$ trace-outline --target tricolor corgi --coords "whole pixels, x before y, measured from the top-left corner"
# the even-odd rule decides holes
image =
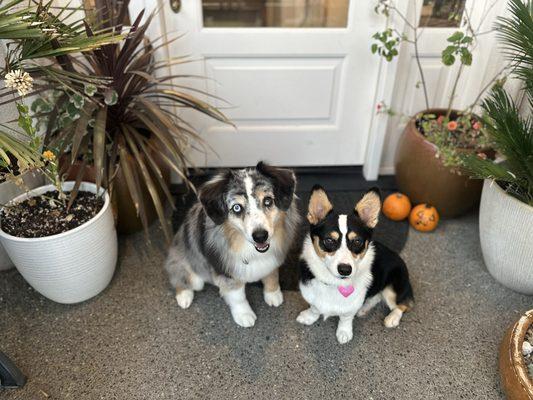
[[[322,314],[325,318],[338,315],[339,319],[336,335],[339,343],[347,343],[353,338],[352,323],[355,314],[359,317],[365,316],[373,307],[383,300],[391,311],[383,322],[387,328],[397,327],[403,314],[413,306],[414,299],[407,268],[400,256],[379,242],[372,240],[373,230],[377,224],[381,206],[381,199],[378,189],[370,189],[352,209],[341,213],[334,209],[324,189],[316,185],[312,190],[308,208],[309,232],[305,239],[300,260],[300,280],[299,285],[301,293],[310,306],[298,315],[297,322],[311,326]]]

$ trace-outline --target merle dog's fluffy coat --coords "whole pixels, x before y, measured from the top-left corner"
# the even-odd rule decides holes
[[[199,192],[199,201],[189,211],[184,222],[176,234],[165,264],[171,283],[176,290],[176,299],[180,307],[188,308],[193,300],[194,292],[202,289],[205,281],[218,286],[222,296],[229,306],[233,318],[237,324],[247,327],[254,325],[256,317],[246,299],[244,289],[245,283],[262,280],[264,285],[264,299],[270,306],[279,306],[283,300],[278,280],[278,268],[283,262],[296,236],[300,218],[298,213],[294,194],[296,182],[292,170],[276,168],[261,162],[254,168],[223,171],[202,186]]]
[[[355,204],[354,209],[344,213],[337,213],[323,188],[314,186],[308,208],[309,233],[305,239],[300,262],[300,291],[310,307],[299,314],[297,321],[310,326],[322,315],[340,317],[336,335],[339,343],[346,343],[352,339],[352,322],[355,315],[363,316],[383,299],[391,311],[384,321],[386,327],[397,327],[402,315],[413,306],[413,294],[406,265],[400,256],[382,244],[372,240],[373,230],[377,223],[381,205],[380,195],[378,189],[371,189]]]

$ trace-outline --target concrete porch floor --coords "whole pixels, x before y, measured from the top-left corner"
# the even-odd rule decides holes
[[[69,306],[52,303],[31,289],[15,270],[0,274],[0,348],[12,358],[29,378],[25,389],[0,391],[1,399],[142,399],[251,398],[452,399],[501,399],[497,361],[498,345],[507,326],[533,305],[533,298],[514,293],[495,282],[484,267],[479,246],[477,217],[472,215],[452,221],[443,221],[436,232],[426,235],[411,230],[403,255],[410,269],[416,298],[415,311],[405,316],[399,328],[389,331],[382,326],[385,309],[378,307],[366,319],[354,321],[354,341],[340,346],[335,339],[336,320],[321,321],[311,327],[300,326],[294,319],[306,305],[297,292],[285,292],[285,301],[280,309],[271,309],[263,303],[260,287],[248,289],[249,301],[259,317],[256,326],[250,329],[239,328],[232,321],[228,310],[211,286],[197,295],[191,308],[185,311],[178,309],[161,266],[165,255],[160,232],[154,229],[152,247],[146,246],[143,233],[121,239],[119,267],[111,284],[100,296],[82,304]]]

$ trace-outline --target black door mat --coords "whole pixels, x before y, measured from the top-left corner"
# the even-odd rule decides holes
[[[316,183],[322,185],[326,190],[333,206],[341,210],[351,210],[358,201],[370,187],[376,186],[381,189],[383,198],[395,191],[393,177],[381,178],[377,181],[369,182],[362,177],[360,170],[352,170],[348,173],[331,173],[331,171],[324,172],[323,170],[297,173],[299,185],[297,192],[299,199],[299,206],[301,214],[305,216],[311,187]],[[373,238],[381,242],[396,252],[401,252],[405,245],[409,231],[409,225],[407,221],[397,222],[392,221],[381,215]],[[298,290],[298,273],[297,264],[304,235],[307,233],[307,226],[304,218],[304,223],[301,229],[299,237],[289,254],[286,261],[280,269],[280,283],[283,290]],[[178,229],[191,205],[196,201],[196,196],[191,192],[187,194],[177,194],[176,209],[172,218],[174,232]],[[199,184],[206,179],[206,174],[194,180],[195,184]]]

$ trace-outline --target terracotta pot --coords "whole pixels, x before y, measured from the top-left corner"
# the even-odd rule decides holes
[[[117,232],[127,234],[139,231],[143,228],[141,220],[138,216],[125,179],[120,169],[115,178],[113,185],[112,202],[117,222]],[[151,196],[141,176],[140,183],[141,191],[147,214],[148,223],[150,224],[157,219],[157,213],[153,204]],[[170,169],[154,150],[152,156],[162,172],[164,180],[170,186]],[[87,166],[83,175],[83,180],[89,182],[95,182],[95,170],[93,166]],[[70,168],[67,175],[67,180],[75,180],[82,163],[76,162]],[[165,205],[166,197],[162,188],[157,183],[157,179],[152,177],[157,186],[160,199]]]
[[[428,203],[436,207],[441,217],[448,218],[459,216],[469,211],[479,202],[483,182],[479,180],[473,180],[466,176],[452,172],[451,168],[444,166],[440,159],[436,158],[437,150],[436,146],[428,141],[418,130],[415,123],[415,118],[412,118],[407,125],[398,144],[395,161],[395,167],[396,179],[399,190],[408,196],[413,204]],[[431,109],[426,112],[441,115],[446,113],[446,109]]]
[[[503,389],[506,395],[509,400],[533,400],[533,383],[529,377],[522,353],[522,347],[525,335],[528,329],[533,322],[533,310],[530,310],[508,329],[500,345],[499,360],[500,376]]]

